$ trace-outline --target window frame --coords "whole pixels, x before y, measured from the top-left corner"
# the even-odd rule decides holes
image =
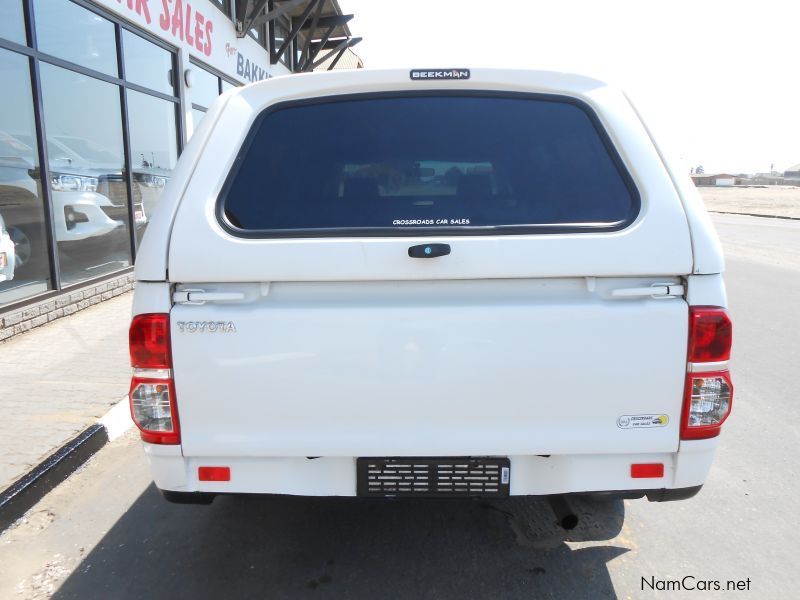
[[[23,45],[0,37],[0,48],[23,56],[29,60],[36,137],[38,146],[37,156],[41,180],[41,194],[44,207],[45,230],[50,272],[50,290],[15,301],[0,306],[0,314],[55,297],[65,292],[101,282],[133,271],[139,245],[136,239],[133,196],[133,171],[130,151],[129,118],[127,108],[127,90],[132,90],[171,102],[176,108],[176,128],[178,154],[182,153],[184,147],[183,136],[185,127],[179,112],[185,107],[180,94],[178,48],[147,31],[132,24],[109,10],[85,0],[68,0],[73,3],[111,22],[114,27],[117,58],[117,75],[113,76],[45,52],[39,49],[36,27],[36,15],[33,0],[19,0],[22,2],[27,44]],[[131,265],[114,271],[90,277],[74,283],[65,283],[61,271],[60,258],[57,247],[51,190],[49,185],[50,171],[42,94],[41,65],[45,63],[117,86],[120,100],[125,166],[125,183],[128,196],[129,242]],[[125,75],[123,29],[171,53],[174,77],[173,96],[129,81]]]
[[[349,94],[331,97],[310,98],[276,103],[267,107],[256,116],[233,162],[234,166],[227,175],[215,202],[215,214],[218,222],[225,232],[237,238],[250,239],[327,238],[379,237],[388,238],[431,236],[457,236],[461,237],[499,235],[599,233],[614,233],[628,228],[638,219],[642,209],[641,194],[629,170],[598,116],[588,103],[578,98],[557,94],[476,90],[422,90],[416,91],[376,92]],[[246,229],[233,225],[227,218],[225,211],[227,196],[236,178],[264,120],[274,113],[283,109],[314,105],[347,102],[357,100],[403,98],[411,97],[473,97],[523,99],[574,105],[586,114],[631,197],[631,207],[627,218],[611,224],[596,225],[574,224],[534,224],[475,226],[439,226],[355,227],[284,229]]]
[[[268,49],[270,53],[270,60],[271,64],[282,64],[291,72],[293,69],[294,62],[292,54],[294,51],[294,40],[282,55],[278,58],[277,53],[280,48],[276,42],[275,28],[276,24],[285,29],[287,39],[292,31],[292,20],[284,14],[278,17],[269,21]]]
[[[218,92],[217,97],[223,93],[222,84],[222,80],[227,82],[235,87],[241,87],[243,84],[227,76],[226,76],[216,69],[190,56],[189,62],[190,68],[193,67],[203,70],[217,78],[217,84]],[[198,103],[192,102],[191,109],[207,112],[209,107]]]
[[[232,0],[209,0],[209,3],[217,9],[221,11],[223,14],[229,18],[232,18],[233,16],[232,8],[233,2]]]

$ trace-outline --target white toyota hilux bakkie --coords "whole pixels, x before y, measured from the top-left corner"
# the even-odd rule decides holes
[[[732,385],[728,370],[731,341],[720,244],[700,198],[685,171],[665,155],[624,93],[594,79],[565,73],[487,69],[348,71],[278,77],[225,93],[214,103],[183,153],[150,224],[138,255],[130,350],[133,372],[130,405],[157,486],[170,501],[208,503],[217,494],[259,493],[315,496],[404,497],[488,497],[598,493],[659,501],[689,498],[698,492],[709,472],[721,427],[731,409]]]

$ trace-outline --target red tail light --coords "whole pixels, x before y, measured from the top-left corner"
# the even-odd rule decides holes
[[[688,354],[689,368],[686,381],[681,429],[681,439],[687,440],[712,438],[720,434],[721,426],[730,414],[733,397],[733,385],[728,370],[708,370],[718,366],[707,363],[723,363],[729,360],[732,342],[732,323],[726,310],[719,307],[697,306],[690,309]]]
[[[141,438],[148,443],[161,444],[180,444],[180,434],[173,378],[169,332],[169,316],[165,313],[136,315],[131,323],[129,337],[131,364],[134,369],[129,396],[132,417],[140,431]]]
[[[169,322],[167,314],[142,314],[134,317],[129,332],[129,343],[131,366],[135,368],[160,369],[171,369],[170,345],[169,340]]]
[[[732,323],[726,310],[718,307],[697,306],[690,308],[689,341],[689,347],[688,358],[689,362],[719,362],[729,360],[732,341]]]

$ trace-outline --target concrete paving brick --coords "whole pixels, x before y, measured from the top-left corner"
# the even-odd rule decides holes
[[[24,336],[14,337],[0,343],[0,379],[3,383],[0,406],[0,490],[5,488],[52,452],[93,422],[127,394],[130,374],[127,341],[132,295],[125,294],[78,312],[75,304],[63,306],[61,314],[72,315],[33,329]],[[31,321],[17,323],[9,329],[15,332],[22,327],[31,328]]]

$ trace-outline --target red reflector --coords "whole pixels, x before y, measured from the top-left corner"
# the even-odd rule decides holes
[[[690,308],[689,341],[688,362],[717,362],[729,360],[732,341],[732,323],[726,310],[718,307],[696,306]]]
[[[230,481],[230,467],[214,467],[202,466],[198,468],[198,477],[200,481]]]
[[[631,478],[662,478],[664,475],[664,465],[661,463],[644,463],[640,464],[631,464]]]
[[[166,369],[171,368],[169,334],[169,325],[168,314],[164,313],[140,314],[134,317],[129,330],[129,346],[131,362],[131,366],[135,368],[158,369]]]

